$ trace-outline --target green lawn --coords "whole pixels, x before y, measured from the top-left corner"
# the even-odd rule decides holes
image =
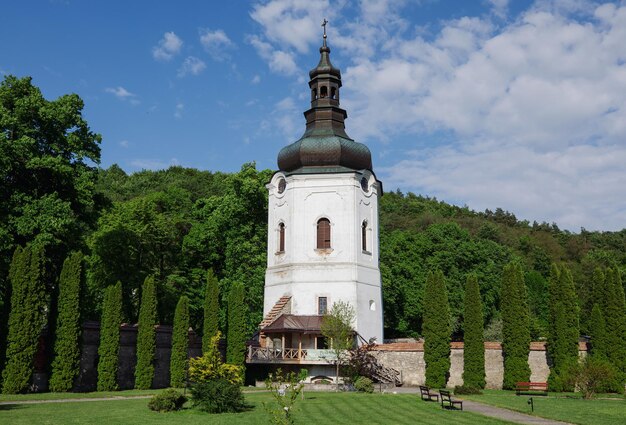
[[[626,400],[623,396],[609,395],[600,395],[599,399],[583,400],[579,394],[570,394],[550,393],[548,397],[533,397],[534,407],[534,415],[581,425],[626,425]],[[465,398],[496,406],[531,414],[531,409],[528,403],[530,396],[516,396],[514,392],[493,390],[485,390],[483,395],[461,396]],[[604,399],[606,397],[611,399]]]
[[[107,392],[67,393],[41,393],[19,394],[14,395],[8,394],[0,394],[0,402],[15,401],[42,400],[80,399],[85,398],[107,398],[139,396],[143,396],[157,394],[165,389],[152,389],[150,390],[131,390]]]
[[[262,424],[269,423],[267,413],[263,410],[262,401],[268,402],[272,400],[270,393],[257,393],[245,394],[246,401],[252,406],[249,411],[236,414],[211,415],[190,409],[186,409],[180,412],[159,414],[148,410],[146,399],[56,403],[20,405],[16,404],[0,406],[0,424],[141,424],[173,424],[179,425],[190,424]],[[296,416],[299,424],[329,425],[342,424],[430,424],[434,425],[493,424],[504,424],[504,422],[463,411],[454,411],[442,410],[438,404],[422,402],[416,394],[372,394],[312,392],[306,394],[306,399],[298,402]]]

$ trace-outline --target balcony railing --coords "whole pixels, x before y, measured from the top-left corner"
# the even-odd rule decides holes
[[[305,349],[289,348],[283,349],[256,347],[249,346],[247,360],[252,362],[257,361],[279,362],[282,361],[324,361],[331,362],[336,359],[336,355],[333,350],[325,349]]]

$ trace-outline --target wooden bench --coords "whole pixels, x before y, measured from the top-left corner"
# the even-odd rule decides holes
[[[442,408],[449,409],[456,409],[455,405],[456,405],[460,406],[460,410],[463,410],[463,401],[459,400],[452,399],[450,392],[451,391],[444,390],[440,390],[441,404]],[[448,403],[445,406],[444,403]]]
[[[427,401],[439,401],[439,394],[430,392],[430,388],[426,386],[419,386],[422,400]]]
[[[548,382],[517,382],[515,390],[517,395],[527,395],[548,396]]]

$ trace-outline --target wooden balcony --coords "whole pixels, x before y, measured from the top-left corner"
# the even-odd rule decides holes
[[[329,364],[334,362],[336,356],[333,350],[325,349],[308,349],[288,348],[282,349],[258,347],[249,346],[246,362],[249,363],[272,364]]]

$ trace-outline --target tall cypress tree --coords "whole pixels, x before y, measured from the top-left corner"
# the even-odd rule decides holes
[[[172,347],[170,363],[170,386],[175,387],[183,387],[185,383],[188,359],[188,346],[189,338],[188,334],[189,324],[188,298],[185,296],[181,296],[175,310],[174,322],[172,334]]]
[[[238,365],[244,365],[244,359],[246,336],[245,331],[246,327],[247,307],[244,301],[244,289],[241,283],[237,282],[231,287],[228,298],[228,322],[227,345],[227,356],[226,354],[227,363]]]
[[[445,388],[450,367],[450,350],[451,328],[448,298],[444,275],[441,270],[428,273],[424,293],[423,328],[424,344],[424,357],[426,365],[426,385],[439,388]]]
[[[465,290],[464,307],[464,361],[463,382],[464,386],[483,388],[485,387],[485,353],[483,336],[484,326],[484,322],[481,298],[478,281],[476,275],[472,274],[467,277]]]
[[[118,389],[117,379],[118,365],[118,360],[120,341],[120,326],[122,322],[122,285],[119,281],[114,285],[107,287],[104,294],[101,323],[100,324],[100,342],[98,350],[99,361],[98,366],[98,376],[97,391],[113,391]]]
[[[591,355],[596,358],[606,360],[607,358],[607,352],[606,323],[601,309],[599,303],[594,303],[591,314],[589,326],[590,326],[591,348]]]
[[[606,302],[605,318],[606,324],[607,356],[609,361],[613,364],[620,374],[619,379],[623,386],[623,382],[626,381],[626,307],[624,291],[619,270],[616,268],[608,268],[606,271],[606,282],[607,292],[609,296]]]
[[[579,311],[576,292],[571,274],[567,267],[553,264],[549,282],[549,300],[550,310],[548,347],[548,352],[552,360],[552,366],[548,382],[551,389],[558,391],[565,391],[574,390],[567,383],[564,375],[569,365],[576,362],[578,357],[579,321]]]
[[[59,281],[59,293],[56,338],[54,349],[55,356],[52,365],[52,372],[50,380],[50,389],[55,392],[68,391],[72,389],[74,379],[78,375],[80,358],[80,348],[79,344],[80,332],[80,292],[82,280],[82,265],[83,257],[80,252],[72,252],[64,262]]]
[[[137,362],[135,370],[135,389],[150,389],[154,376],[154,360],[156,345],[156,337],[155,326],[157,323],[157,308],[156,289],[153,276],[148,276],[145,280],[142,289],[142,294],[139,315],[137,342]]]
[[[216,335],[219,329],[219,289],[217,277],[214,274],[212,269],[209,269],[207,273],[207,279],[205,288],[204,307],[204,317],[203,328],[202,347],[203,353],[211,349],[211,338]]]
[[[44,249],[38,245],[30,245],[23,249],[17,248],[12,259],[10,275],[12,288],[11,309],[9,316],[6,356],[6,365],[3,371],[3,393],[12,394],[26,391],[32,376],[34,359],[38,346],[39,337],[46,322],[46,313],[47,301],[44,274]]]
[[[528,364],[528,358],[530,346],[530,334],[529,311],[527,301],[526,290],[521,265],[517,263],[510,263],[504,268],[501,291],[501,309],[503,324],[503,340],[502,344],[504,359],[504,370],[503,389],[514,389],[517,382],[527,382],[530,378],[530,368]]]

